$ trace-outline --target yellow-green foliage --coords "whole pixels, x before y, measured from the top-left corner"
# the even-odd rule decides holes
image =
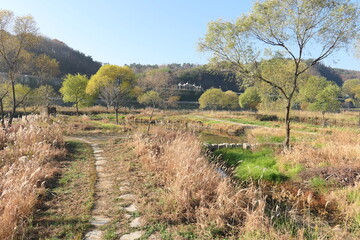
[[[60,92],[63,96],[63,101],[66,102],[74,102],[76,106],[79,105],[85,105],[91,100],[91,96],[85,92],[85,90],[89,81],[86,75],[77,74],[75,75],[68,74],[65,78],[61,88]]]
[[[128,67],[123,67],[115,65],[104,65],[99,69],[97,73],[92,76],[89,81],[86,91],[89,94],[98,94],[99,88],[106,85],[110,83],[111,84],[115,83],[115,81],[119,81],[119,86],[123,89],[129,88],[133,86],[135,79],[135,75],[132,70]]]

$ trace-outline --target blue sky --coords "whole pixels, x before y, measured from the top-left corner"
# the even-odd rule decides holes
[[[197,51],[197,42],[205,35],[208,22],[221,18],[225,20],[235,20],[240,14],[250,11],[253,0],[121,0],[71,0],[63,0],[59,1],[51,0],[0,0],[0,9],[12,10],[16,15],[33,15],[42,35],[61,40],[73,48],[93,57],[93,59],[105,63],[121,65],[133,63],[150,64],[187,63],[206,64],[208,56]],[[352,52],[341,51],[325,61],[325,65],[348,69],[360,70],[360,60],[354,58]]]

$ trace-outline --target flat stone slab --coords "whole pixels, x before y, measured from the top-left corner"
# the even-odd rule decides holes
[[[102,179],[101,181],[100,179],[100,181],[96,183],[96,188],[98,188],[100,190],[106,189],[110,189],[112,187],[112,183],[111,181]]]
[[[106,217],[102,216],[95,216],[94,215],[93,220],[90,221],[91,224],[95,226],[102,226],[108,223],[109,221],[110,223],[110,219]]]
[[[95,159],[97,160],[101,160],[102,157],[103,159],[103,156],[101,154],[97,153],[98,154],[94,154]]]
[[[105,160],[97,160],[96,162],[95,160],[95,165],[98,166],[106,165],[107,161]]]
[[[126,194],[119,196],[120,199],[127,200],[133,200],[135,197],[135,195],[131,194]]]
[[[101,240],[102,238],[102,231],[98,230],[94,230],[90,232],[89,232],[86,234],[84,239],[87,240]]]
[[[107,178],[113,175],[110,173],[103,172],[99,172],[98,175],[99,178]]]
[[[135,204],[131,204],[131,205],[123,209],[129,212],[136,212],[137,210],[137,208]]]
[[[95,167],[97,172],[104,172],[105,170],[106,169],[102,166],[96,165],[96,167]]]
[[[144,233],[143,231],[138,231],[134,232],[131,232],[133,233],[123,235],[120,239],[121,240],[133,240],[141,238]]]
[[[145,221],[142,219],[144,218],[138,217],[136,218],[135,219],[131,221],[130,226],[130,227],[134,228],[143,227],[145,225]]]
[[[101,153],[105,152],[101,149],[97,149],[93,151],[94,154]]]

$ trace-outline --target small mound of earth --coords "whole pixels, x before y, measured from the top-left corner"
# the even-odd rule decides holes
[[[353,186],[355,183],[360,181],[360,167],[346,167],[342,168],[326,167],[322,167],[324,168],[319,168],[309,169],[300,173],[300,177],[305,180],[309,180],[315,177],[320,177],[326,180],[327,182],[332,183],[336,186],[340,187],[349,186]]]

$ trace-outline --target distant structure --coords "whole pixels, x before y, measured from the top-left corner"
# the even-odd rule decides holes
[[[177,90],[183,90],[198,91],[203,91],[203,87],[202,89],[201,85],[199,86],[194,85],[196,84],[189,84],[188,82],[184,84],[179,83],[177,86]]]

